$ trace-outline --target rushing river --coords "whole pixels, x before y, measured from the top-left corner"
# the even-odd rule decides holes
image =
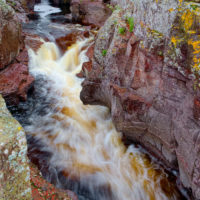
[[[49,164],[55,168],[61,169],[67,180],[74,180],[78,181],[80,185],[87,186],[92,194],[91,199],[136,200],[156,200],[179,199],[176,192],[167,180],[166,175],[155,170],[149,160],[136,148],[133,145],[126,148],[121,140],[121,133],[117,132],[114,127],[111,119],[109,111],[106,107],[98,106],[87,106],[82,103],[79,97],[81,89],[82,80],[75,75],[81,70],[82,63],[87,59],[84,54],[83,47],[87,44],[87,40],[81,41],[70,47],[68,51],[63,55],[60,54],[57,46],[53,43],[48,42],[43,45],[36,54],[30,50],[30,71],[35,77],[39,76],[48,77],[48,81],[43,86],[46,97],[55,100],[49,105],[52,109],[43,115],[33,112],[30,118],[31,123],[25,127],[27,133],[43,142],[46,146],[46,150],[52,154]]]
[[[90,38],[85,40],[79,41],[67,50],[65,54],[61,54],[55,43],[51,42],[45,42],[37,52],[29,50],[30,63],[29,61],[30,71],[36,79],[35,91],[39,91],[39,95],[35,97],[36,102],[33,107],[28,105],[26,109],[28,112],[26,122],[24,125],[28,136],[29,149],[35,150],[34,144],[40,143],[40,151],[43,151],[50,155],[47,163],[53,173],[47,177],[49,180],[61,188],[66,188],[71,184],[70,189],[72,189],[80,195],[80,199],[99,200],[175,200],[181,199],[180,195],[175,186],[168,180],[167,175],[164,171],[154,164],[137,148],[133,145],[126,147],[122,142],[121,137],[121,133],[117,132],[112,122],[109,110],[105,107],[99,106],[88,106],[84,105],[79,98],[83,79],[78,78],[76,75],[81,69],[83,61],[87,61],[85,50],[90,42]],[[41,5],[35,8],[40,14],[42,19],[46,21],[46,9],[42,12],[42,8],[50,8],[46,1],[43,1]],[[62,185],[66,180],[67,186]],[[59,176],[62,171],[62,178]],[[48,12],[53,12],[51,8]],[[53,10],[56,12],[60,10]]]

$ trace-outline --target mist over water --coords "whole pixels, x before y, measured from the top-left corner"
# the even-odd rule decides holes
[[[40,85],[40,91],[45,98],[50,100],[48,105],[49,109],[45,112],[37,112],[37,108],[29,114],[29,122],[25,127],[26,132],[37,141],[39,141],[44,145],[40,148],[51,155],[48,165],[53,169],[60,169],[54,172],[54,183],[59,187],[63,188],[63,182],[76,186],[71,188],[78,193],[84,193],[83,190],[87,191],[84,199],[104,200],[171,200],[180,199],[179,195],[172,184],[166,179],[167,175],[161,170],[155,170],[156,166],[152,164],[140,150],[132,145],[126,148],[121,140],[121,134],[115,130],[109,111],[106,107],[98,106],[85,106],[79,98],[82,80],[75,75],[81,70],[82,64],[87,58],[83,47],[87,46],[89,41],[80,41],[70,47],[63,56],[61,55],[57,46],[53,43],[47,42],[36,53],[31,50],[29,51],[30,61],[30,71],[36,77],[46,77],[47,81]],[[60,180],[58,171],[62,171],[65,180]],[[38,110],[43,105],[38,104]]]

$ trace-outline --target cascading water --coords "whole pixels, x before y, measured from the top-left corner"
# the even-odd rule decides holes
[[[80,188],[87,188],[90,194],[84,199],[105,200],[171,200],[180,199],[179,195],[172,185],[168,182],[166,173],[156,170],[154,165],[141,153],[139,149],[132,145],[126,148],[121,140],[121,133],[117,132],[113,126],[109,111],[106,107],[98,106],[87,106],[82,103],[79,97],[81,89],[81,84],[83,80],[75,76],[81,69],[83,62],[87,60],[84,49],[89,40],[84,41],[80,41],[70,47],[64,55],[61,55],[57,46],[53,43],[44,43],[37,53],[29,50],[30,62],[30,71],[37,79],[38,75],[49,79],[41,87],[43,95],[48,99],[52,99],[48,105],[51,109],[42,114],[35,111],[31,112],[29,119],[29,124],[24,127],[28,134],[45,144],[42,149],[51,154],[49,165],[62,171],[67,181],[78,182],[79,187],[73,188],[75,192],[79,193]],[[57,187],[63,187],[57,175],[56,181]]]

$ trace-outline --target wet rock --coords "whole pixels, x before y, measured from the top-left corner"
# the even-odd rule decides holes
[[[86,38],[89,37],[90,33],[89,35],[89,31],[75,31],[72,33],[70,33],[63,37],[60,37],[56,39],[56,43],[59,47],[63,53],[70,47],[77,42],[77,41],[82,39],[86,37]]]
[[[16,17],[14,10],[7,4],[2,0],[0,0],[0,27],[1,25],[0,34],[0,69],[4,68],[6,65],[10,64],[13,59],[17,56],[21,48],[22,41],[21,26],[20,22],[14,18]]]
[[[5,70],[0,71],[0,92],[6,100],[8,104],[18,104],[20,100],[23,101],[25,101],[27,97],[27,92],[33,83],[34,79],[30,74],[29,76],[28,68],[26,65],[18,63],[17,63],[9,65]]]
[[[199,5],[192,2],[180,2],[173,0],[166,2],[148,0],[136,0],[133,2],[128,0],[126,1],[112,1],[119,4],[121,9],[114,11],[112,15],[101,29],[95,42],[94,55],[90,60],[92,67],[89,73],[83,69],[84,76],[86,77],[81,94],[82,101],[86,104],[98,104],[110,107],[113,120],[118,131],[123,132],[125,139],[140,143],[161,160],[168,166],[172,168],[179,169],[181,182],[186,187],[192,189],[193,194],[196,199],[200,199],[200,187],[199,183],[200,171],[199,166],[200,158],[199,154],[200,146],[199,139],[200,135],[199,106],[200,89],[199,88],[199,77],[200,71],[199,64],[199,22],[200,18],[198,12],[200,8]]]
[[[101,27],[109,16],[111,15],[111,10],[107,7],[105,3],[102,2],[102,0],[95,1],[85,0],[79,1],[81,0],[73,0],[71,1],[71,5],[72,19],[76,22],[78,22],[85,25],[94,25],[98,27]]]
[[[30,172],[28,164],[27,153],[27,147],[25,134],[23,129],[19,123],[13,118],[7,109],[4,100],[0,95],[0,125],[1,129],[0,136],[0,199],[5,200],[21,199],[28,200],[32,199],[31,194],[30,176]]]

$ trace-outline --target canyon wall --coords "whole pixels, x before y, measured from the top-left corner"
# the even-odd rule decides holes
[[[81,94],[81,98],[84,104],[96,104],[105,105],[110,108],[113,121],[118,131],[122,132],[126,140],[132,141],[141,144],[154,155],[164,162],[167,166],[179,170],[182,184],[187,188],[192,190],[193,195],[196,199],[200,199],[200,79],[199,81],[200,73],[200,6],[199,1],[185,1],[171,0],[157,1],[151,0],[119,1],[112,1],[113,5],[118,4],[118,6],[113,6],[114,10],[112,15],[100,30],[94,44],[89,50],[90,61],[83,65],[83,73],[86,78],[83,84],[83,88]]]

